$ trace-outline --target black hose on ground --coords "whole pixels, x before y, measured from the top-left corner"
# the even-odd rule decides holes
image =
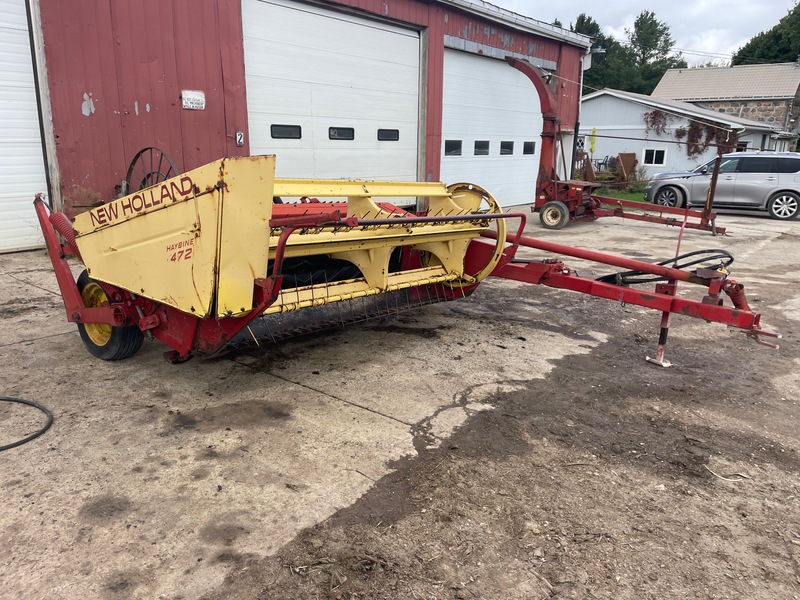
[[[4,451],[10,449],[20,446],[42,435],[49,429],[53,422],[53,415],[49,409],[33,401],[17,398],[0,396],[0,401],[22,404],[31,406],[43,412],[47,417],[47,422],[42,428],[30,435],[18,441],[5,445],[0,446],[0,451]]]
[[[727,269],[734,261],[733,255],[725,249],[704,249],[686,253],[654,264],[665,266],[680,270],[684,270],[698,264],[719,261],[714,267],[709,266],[708,268],[720,268]],[[603,276],[596,279],[598,281],[620,285],[627,285],[665,281],[667,277],[649,274],[638,271],[624,271]],[[693,260],[685,261],[693,257],[700,257]]]

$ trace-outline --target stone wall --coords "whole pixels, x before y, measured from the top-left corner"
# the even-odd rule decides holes
[[[791,100],[786,99],[780,100],[725,100],[694,103],[699,106],[707,109],[773,125],[777,125],[788,131],[800,131],[800,93]]]

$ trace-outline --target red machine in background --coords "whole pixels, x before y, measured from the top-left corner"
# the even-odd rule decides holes
[[[558,98],[553,77],[541,69],[524,60],[508,57],[506,61],[529,78],[539,94],[543,116],[543,125],[539,172],[537,178],[535,203],[531,210],[539,213],[541,224],[548,229],[561,229],[571,221],[595,220],[601,217],[617,217],[700,230],[709,231],[715,234],[725,234],[725,229],[715,225],[716,213],[711,210],[711,197],[702,211],[675,208],[601,196],[594,194],[601,184],[585,181],[559,179],[556,168],[558,144],[561,132],[558,116]],[[648,212],[631,212],[624,209],[634,209]]]

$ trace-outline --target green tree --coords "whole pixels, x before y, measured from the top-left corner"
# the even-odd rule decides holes
[[[667,24],[657,20],[654,13],[650,11],[643,11],[637,18],[632,29],[626,31],[627,40],[621,43],[603,34],[599,24],[591,17],[582,12],[571,27],[572,31],[593,37],[592,48],[595,52],[600,49],[606,50],[602,55],[593,53],[592,67],[584,73],[584,93],[590,93],[598,89],[609,88],[646,94],[650,94],[668,68],[688,67],[681,54],[674,55],[674,42]]]
[[[619,51],[620,45],[616,40],[603,34],[600,25],[591,17],[582,12],[570,27],[571,31],[592,37],[592,63],[591,68],[584,72],[584,82],[583,93],[587,94],[608,87],[612,87],[615,76],[612,66],[615,54]]]
[[[629,59],[633,61],[637,72],[630,83],[630,88],[625,90],[649,95],[656,86],[666,71],[671,68],[684,68],[688,66],[680,53],[674,54],[674,40],[671,35],[669,27],[666,23],[658,20],[653,12],[645,10],[636,19],[632,29],[626,29],[627,42],[624,46]]]
[[[674,46],[674,42],[667,24],[656,19],[655,14],[651,11],[643,11],[635,20],[633,29],[625,29],[629,47],[638,67],[657,62],[669,57]]]
[[[793,62],[797,60],[800,53],[800,4],[798,4],[772,28],[767,31],[759,33],[733,55],[732,65],[788,62]]]

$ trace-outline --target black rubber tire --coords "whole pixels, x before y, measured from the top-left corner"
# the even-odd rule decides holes
[[[121,360],[131,357],[141,348],[144,338],[143,332],[135,325],[119,327],[111,325],[107,341],[100,343],[92,338],[92,332],[87,327],[91,329],[94,325],[90,324],[77,323],[78,329],[82,340],[88,351],[95,357],[109,361]],[[89,276],[85,269],[77,279],[77,287],[82,296],[89,285],[100,287],[98,283]],[[102,295],[107,302],[108,299],[103,291]],[[84,296],[84,304],[88,302]],[[94,292],[99,293],[95,287]],[[99,337],[95,333],[94,338]]]
[[[559,201],[550,201],[543,205],[539,212],[540,221],[544,228],[548,229],[557,230],[563,229],[569,221],[570,215],[567,205]]]
[[[767,205],[767,209],[771,218],[781,220],[787,220],[796,218],[800,212],[800,196],[796,193],[787,191],[783,191],[776,194],[770,199]]]
[[[673,186],[663,186],[655,195],[653,203],[659,205],[677,208],[682,208],[685,203],[685,198],[682,190]]]

